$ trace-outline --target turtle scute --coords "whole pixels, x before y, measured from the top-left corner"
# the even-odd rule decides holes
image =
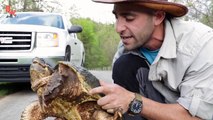
[[[38,99],[26,107],[22,113],[21,120],[44,120],[48,118],[53,117],[57,120],[121,120],[122,116],[121,111],[117,110],[114,114],[111,114],[102,109],[98,104],[97,106],[97,100],[103,96],[98,94],[94,95],[90,95],[89,90],[95,87],[100,86],[99,80],[94,76],[90,72],[84,68],[79,66],[76,66],[69,62],[61,61],[53,68],[52,68],[43,60],[39,58],[34,58],[32,63],[30,67],[31,87],[33,91],[37,93]]]

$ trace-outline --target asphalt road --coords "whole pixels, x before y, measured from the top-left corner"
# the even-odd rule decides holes
[[[37,100],[37,98],[36,94],[32,92],[32,91],[28,89],[29,90],[23,90],[7,96],[0,99],[0,120],[20,120],[20,116],[25,107],[31,103],[32,101]],[[112,82],[111,75],[111,71],[91,71],[95,76],[101,80],[107,81],[108,82]]]

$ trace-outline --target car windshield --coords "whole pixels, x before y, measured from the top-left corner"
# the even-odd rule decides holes
[[[64,26],[62,18],[60,15],[50,14],[33,14],[27,13],[25,14],[17,14],[17,15],[12,17],[8,15],[1,16],[0,20],[0,24],[25,24],[36,25],[49,26],[58,28],[63,29],[64,29]]]

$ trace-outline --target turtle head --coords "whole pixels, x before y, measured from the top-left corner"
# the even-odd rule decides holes
[[[45,88],[45,90],[43,94],[43,96],[45,104],[47,104],[51,103],[51,101],[57,98],[60,98],[68,100],[73,100],[73,98],[79,96],[82,92],[83,86],[82,86],[83,76],[80,75],[76,69],[76,68],[71,65],[67,65],[72,63],[64,62],[64,61],[62,62],[58,62],[58,63],[54,69],[54,73],[49,77],[49,80]]]
[[[43,59],[37,57],[33,59],[32,62],[32,63],[30,67],[30,74],[31,82],[31,86],[34,91],[36,91],[42,86],[45,84],[46,84],[46,82],[45,78],[49,77],[53,72],[53,70],[48,64],[47,65]]]

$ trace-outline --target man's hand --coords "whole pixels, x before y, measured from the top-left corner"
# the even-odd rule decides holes
[[[90,91],[90,94],[96,94],[101,93],[105,94],[105,96],[101,98],[97,101],[98,105],[102,106],[103,109],[109,110],[111,110],[109,111],[118,109],[122,110],[122,113],[128,112],[127,111],[129,107],[129,103],[134,99],[135,95],[133,92],[128,91],[124,88],[116,84],[109,83],[103,82],[105,81],[100,81],[101,86],[94,88]]]

